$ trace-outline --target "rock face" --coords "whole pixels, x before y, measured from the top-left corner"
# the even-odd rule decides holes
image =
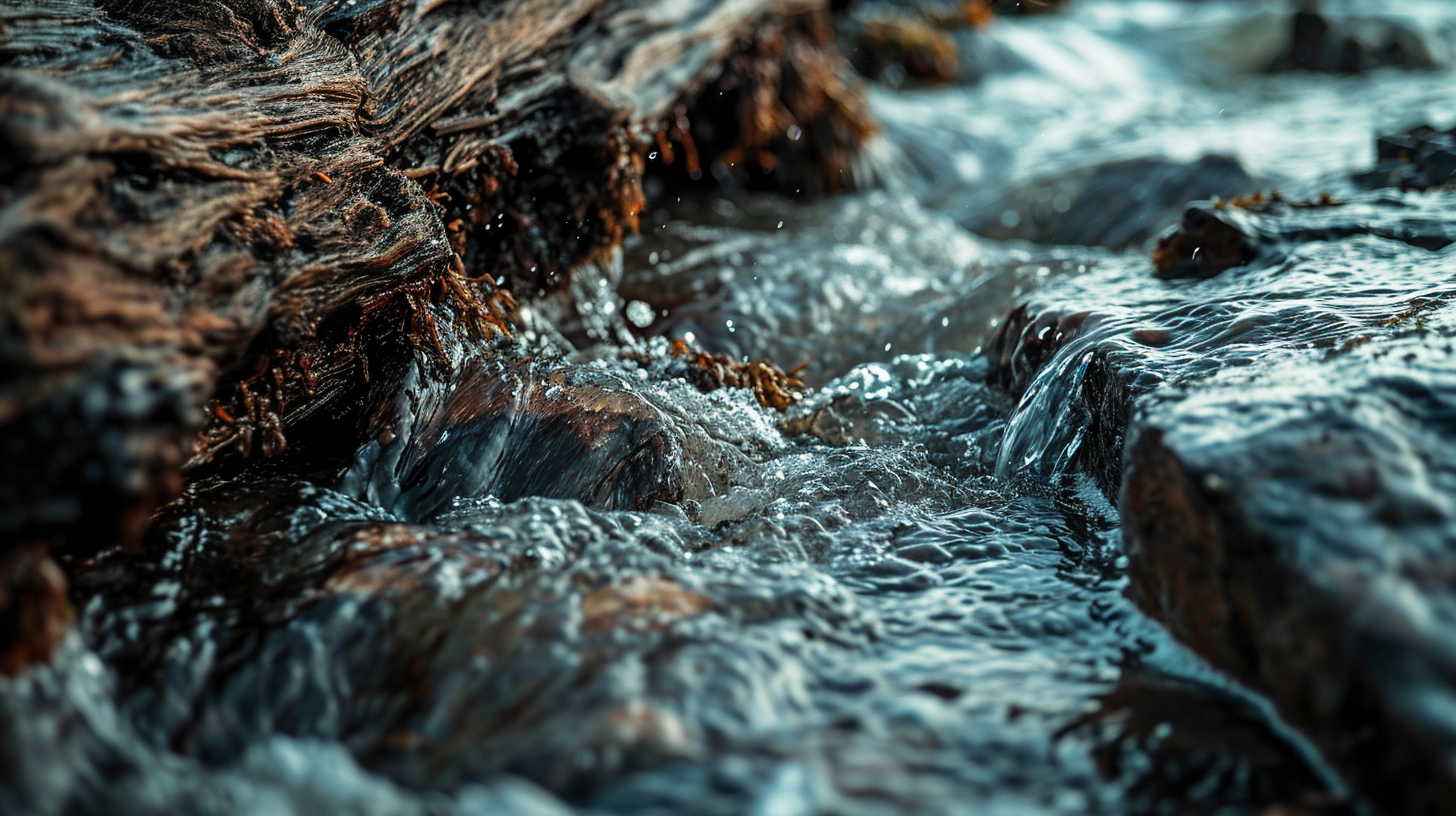
[[[1456,727],[1448,713],[1456,703],[1456,398],[1453,314],[1446,308],[1438,337],[1413,335],[1261,371],[1218,378],[1185,398],[1150,410],[1130,452],[1121,501],[1134,598],[1184,642],[1237,678],[1272,695],[1289,720],[1311,735],[1334,763],[1389,813],[1450,813],[1456,806]]]
[[[1019,397],[998,462],[999,475],[1054,479],[1073,471],[1119,501],[1132,599],[1176,637],[1221,670],[1270,697],[1287,720],[1307,735],[1362,799],[1382,813],[1449,813],[1456,807],[1456,727],[1447,713],[1456,698],[1456,354],[1450,192],[1382,192],[1341,201],[1291,202],[1273,195],[1194,205],[1155,255],[1157,277],[1199,278],[1158,283],[1153,293],[1106,291],[1095,272],[1034,297],[1009,315],[987,345],[990,379]],[[1369,272],[1376,258],[1401,259],[1377,277]]]
[[[1298,245],[1366,235],[1401,242],[1420,249],[1441,250],[1456,241],[1456,226],[1444,212],[1444,200],[1394,194],[1374,197],[1352,209],[1327,194],[1317,201],[1289,201],[1275,191],[1268,195],[1258,193],[1229,201],[1195,202],[1186,209],[1181,223],[1161,237],[1153,253],[1154,274],[1163,279],[1191,278],[1206,279],[1238,266],[1273,267],[1284,262]]]

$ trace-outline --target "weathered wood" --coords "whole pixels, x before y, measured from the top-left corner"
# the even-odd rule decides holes
[[[284,451],[291,427],[326,413],[353,443],[362,406],[381,403],[417,355],[443,360],[442,346],[506,336],[514,300],[558,289],[577,265],[605,257],[636,224],[645,153],[661,144],[679,144],[679,163],[739,160],[772,167],[775,152],[797,151],[795,179],[803,187],[803,163],[817,163],[818,189],[840,186],[848,153],[873,128],[833,46],[827,10],[818,0],[732,0],[440,2],[436,0],[215,0],[173,4],[128,0],[2,2],[0,10],[0,228],[0,337],[0,537],[87,551],[136,539],[156,507],[178,491],[184,466]],[[738,92],[731,110],[710,102],[724,88]],[[814,138],[790,140],[791,126]]]

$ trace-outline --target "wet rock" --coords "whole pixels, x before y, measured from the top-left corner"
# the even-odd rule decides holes
[[[378,520],[378,512],[333,491],[272,480],[253,489],[235,479],[196,493],[162,520],[141,551],[77,565],[78,591],[92,613],[88,638],[123,675],[123,708],[146,742],[230,768],[280,733],[304,741],[342,742],[370,772],[442,795],[506,772],[524,775],[571,797],[586,796],[630,773],[702,756],[706,739],[753,739],[759,730],[798,722],[807,681],[796,654],[864,647],[866,637],[844,592],[801,592],[788,580],[767,584],[684,569],[683,556],[699,532],[652,515],[595,513],[574,502],[534,499],[503,506],[480,502],[427,526]]]
[[[984,348],[990,361],[989,380],[1005,388],[1015,396],[1020,397],[1043,367],[1058,351],[1077,338],[1092,315],[1088,312],[1033,311],[1025,304],[1015,308],[1001,323]]]
[[[1224,208],[1195,205],[1187,209],[1179,226],[1160,239],[1152,255],[1155,274],[1162,279],[1186,278],[1203,279],[1212,277],[1228,269],[1250,264],[1260,256],[1259,236],[1241,215]]]
[[[1377,164],[1372,170],[1356,177],[1357,182],[1370,187],[1397,187],[1401,189],[1423,190],[1456,182],[1456,128],[1442,132],[1429,126],[1419,126],[1406,133],[1381,136],[1376,141]]]
[[[854,42],[849,51],[852,63],[865,76],[898,86],[906,77],[928,83],[951,83],[957,78],[958,60],[955,40],[925,20],[898,14],[885,14],[857,22],[853,36]]]
[[[781,17],[764,19],[739,36],[716,78],[673,107],[657,132],[646,170],[662,186],[650,185],[649,189],[665,190],[703,184],[741,186],[810,197],[867,186],[871,180],[855,166],[859,149],[879,128],[862,95],[862,85],[836,47],[833,19],[825,6],[791,9]]]
[[[1065,729],[1064,733],[1090,732],[1100,741],[1096,756],[1100,770],[1112,780],[1131,776],[1130,811],[1137,813],[1166,813],[1168,799],[1184,802],[1182,813],[1212,814],[1238,803],[1253,807],[1272,800],[1290,804],[1263,812],[1294,813],[1303,816],[1352,816],[1356,812],[1347,798],[1340,796],[1276,730],[1251,702],[1226,691],[1216,691],[1135,663],[1128,667],[1116,689],[1102,698],[1098,709]]]
[[[700,615],[712,609],[714,605],[709,598],[669,580],[655,576],[629,576],[619,583],[596,590],[582,598],[583,634],[592,635],[620,628],[649,628],[662,629],[669,621]]]
[[[468,363],[444,385],[421,379],[405,389],[397,419],[380,430],[377,439],[366,444],[343,482],[345,490],[415,521],[448,509],[453,501],[487,498],[508,502],[527,496],[573,499],[604,509],[646,509],[660,501],[672,502],[681,498],[683,487],[681,439],[669,419],[617,377],[604,371],[530,362],[516,364],[478,360]]]
[[[1432,67],[1436,63],[1418,32],[1396,20],[1375,18],[1337,18],[1320,13],[1316,4],[1308,4],[1315,7],[1296,12],[1290,24],[1290,40],[1286,50],[1277,57],[1269,67],[1270,72],[1300,70],[1330,73],[1357,73],[1384,67]]]
[[[205,391],[203,374],[175,358],[128,359],[126,355],[116,355],[77,374],[70,384],[56,392],[33,378],[0,384],[0,414],[11,421],[0,420],[0,538],[8,544],[43,543],[64,544],[80,552],[92,552],[110,545],[135,543],[143,532],[151,514],[182,489],[180,472],[191,433],[204,418],[197,405]],[[22,410],[43,400],[46,410]]]
[[[1002,199],[976,208],[983,215],[964,225],[976,232],[995,239],[1019,239],[1033,242],[1107,247],[1116,251],[1145,244],[1181,212],[1188,201],[1235,197],[1253,191],[1258,184],[1235,159],[1220,156],[1205,156],[1191,163],[1154,158],[1132,159],[1070,172],[1054,179],[1034,182],[1013,190]]]
[[[1383,812],[1436,814],[1456,808],[1456,727],[1446,713],[1456,702],[1456,649],[1451,636],[1456,597],[1456,391],[1453,316],[1448,308],[1420,320],[1420,328],[1257,369],[1231,371],[1148,411],[1131,449],[1121,499],[1134,599],[1178,637],[1225,671],[1271,696],[1287,719],[1310,735],[1329,759]]]
[[[1456,224],[1444,215],[1445,199],[1392,193],[1367,197],[1355,203],[1336,200],[1329,193],[1314,201],[1292,201],[1274,191],[1268,195],[1260,193],[1228,201],[1196,202],[1186,210],[1182,223],[1161,237],[1152,255],[1155,276],[1165,279],[1208,279],[1234,267],[1272,268],[1286,260],[1294,247],[1313,242],[1328,242],[1360,236],[1371,236],[1404,243],[1435,252],[1456,242]]]
[[[1256,366],[1267,356],[1289,348],[1341,348],[1366,341],[1421,315],[1449,285],[1446,254],[1451,237],[1448,196],[1380,193],[1345,201],[1290,202],[1281,196],[1259,196],[1195,206],[1195,214],[1237,234],[1254,259],[1201,286],[1169,285],[1154,292],[1104,289],[1116,271],[1090,268],[1018,306],[986,344],[992,361],[990,380],[1020,396],[996,468],[1005,477],[1028,470],[1052,479],[1074,467],[1087,467],[1109,495],[1116,493],[1122,456],[1116,449],[1134,396],[1160,390],[1165,382],[1195,380],[1229,366]],[[1386,274],[1370,278],[1368,268],[1386,263]],[[1063,325],[1090,310],[1078,326]]]
[[[991,0],[990,5],[997,14],[1019,15],[1041,14],[1054,12],[1064,5],[1066,0]]]

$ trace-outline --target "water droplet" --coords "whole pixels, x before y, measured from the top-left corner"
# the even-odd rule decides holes
[[[802,136],[802,129],[796,125],[791,125],[788,130],[788,135],[791,141],[798,141]]]
[[[651,325],[654,319],[653,308],[646,303],[638,300],[633,300],[626,306],[625,313],[628,320],[634,325],[640,328],[645,328]]]
[[[782,229],[784,225],[784,223],[782,220],[777,223],[777,229]]]

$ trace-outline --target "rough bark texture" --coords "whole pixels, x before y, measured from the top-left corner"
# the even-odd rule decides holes
[[[0,10],[0,279],[0,537],[17,545],[85,552],[137,539],[154,509],[179,491],[185,470],[249,456],[275,456],[291,444],[355,444],[368,406],[385,404],[416,357],[443,365],[451,342],[483,343],[509,334],[514,300],[559,290],[575,266],[606,256],[637,223],[644,156],[672,127],[685,132],[710,113],[738,125],[701,136],[696,147],[714,157],[749,149],[760,159],[790,147],[789,128],[814,137],[791,148],[819,162],[818,188],[839,186],[843,159],[873,127],[827,38],[827,9],[811,0],[566,1],[446,2],[400,0],[137,2],[130,0],[4,1]],[[753,89],[730,113],[696,102],[712,82]]]

